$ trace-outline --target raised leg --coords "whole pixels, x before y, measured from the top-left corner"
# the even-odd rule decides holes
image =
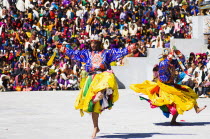
[[[200,108],[199,108],[197,104],[194,106],[194,108],[197,114],[199,113],[207,107],[206,104],[204,107]]]

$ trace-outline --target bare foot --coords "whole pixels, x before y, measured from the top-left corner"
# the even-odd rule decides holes
[[[93,131],[92,138],[93,139],[95,138],[97,133],[101,131],[100,130],[98,127],[95,127]]]
[[[207,107],[206,105],[202,108],[197,108],[196,113],[198,114],[199,113]]]
[[[177,122],[171,122],[170,125],[173,126],[178,126],[183,125]]]

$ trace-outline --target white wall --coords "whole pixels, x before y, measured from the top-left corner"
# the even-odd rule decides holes
[[[148,56],[146,57],[140,57],[134,58],[136,57],[131,57],[127,58],[127,64],[126,64],[123,66],[113,66],[112,69],[113,69],[115,74],[118,81],[119,88],[129,88],[129,85],[132,84],[142,83],[145,80],[151,80],[153,76],[152,70],[154,66],[154,65],[159,63],[159,59],[161,52],[162,54],[162,49],[158,49],[150,48],[148,50]]]
[[[200,39],[204,39],[204,37],[203,32],[204,34],[203,27],[204,29],[203,24],[204,26],[204,21],[205,17],[208,17],[206,16],[193,16],[192,19],[192,38]]]
[[[184,55],[189,55],[191,51],[192,52],[197,53],[206,52],[207,48],[207,44],[204,43],[205,40],[203,39],[174,39],[172,40],[171,41],[171,46],[175,45],[177,49],[181,51]]]

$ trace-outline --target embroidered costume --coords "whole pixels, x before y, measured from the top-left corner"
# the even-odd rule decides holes
[[[160,62],[158,68],[158,81],[156,82],[152,82],[147,80],[145,81],[141,84],[131,84],[130,87],[133,90],[138,93],[142,93],[148,96],[149,99],[146,99],[150,104],[152,108],[158,107],[162,110],[164,115],[168,118],[170,114],[175,115],[178,111],[178,114],[183,114],[184,112],[189,110],[193,108],[196,103],[196,98],[197,100],[198,96],[190,87],[183,85],[179,85],[174,83],[175,71],[176,68],[180,68],[179,64],[177,60],[177,59],[170,60],[169,56],[168,58],[167,58],[161,61]],[[184,56],[181,53],[180,58],[180,59],[183,63],[185,60]],[[146,98],[140,97],[141,99],[145,99]]]
[[[101,113],[105,108],[111,109],[113,105],[118,99],[119,98],[118,89],[117,83],[114,75],[111,69],[110,63],[117,60],[122,57],[128,54],[128,49],[126,48],[115,48],[111,49],[105,49],[101,51],[92,51],[88,49],[81,50],[77,50],[67,49],[66,54],[69,58],[85,63],[85,69],[88,73],[88,77],[87,77],[83,87],[80,91],[75,103],[75,108],[80,110],[82,116],[85,114],[82,112],[88,112],[88,113],[92,112]],[[104,90],[105,90],[104,94],[103,99],[95,103],[93,101],[94,98],[98,92]]]

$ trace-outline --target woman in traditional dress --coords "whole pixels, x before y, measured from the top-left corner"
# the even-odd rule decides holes
[[[164,115],[168,118],[171,113],[173,116],[170,124],[173,125],[180,125],[180,124],[176,122],[176,121],[178,114],[183,114],[184,112],[189,110],[193,108],[195,109],[196,113],[198,113],[207,107],[205,105],[203,108],[199,108],[196,100],[198,96],[190,87],[183,85],[179,85],[174,83],[175,71],[175,69],[179,68],[183,68],[182,64],[185,60],[184,55],[179,52],[181,51],[177,50],[172,50],[170,53],[170,49],[164,49],[163,57],[161,61],[159,62],[158,71],[158,78],[157,82],[148,81],[148,80],[145,81],[141,84],[134,84],[130,85],[131,89],[138,93],[142,93],[148,96],[149,99],[144,98],[140,97],[142,99],[146,99],[150,104],[152,109],[153,108],[158,107],[162,110]],[[174,55],[177,55],[176,59],[175,60]]]
[[[85,69],[88,73],[88,77],[87,77],[83,87],[80,91],[75,103],[75,108],[80,110],[81,116],[85,115],[84,114],[83,112],[92,113],[92,117],[94,128],[92,136],[92,138],[95,138],[97,133],[99,132],[98,119],[99,115],[103,110],[108,109],[106,108],[111,109],[113,105],[118,99],[119,98],[117,82],[114,75],[112,70],[111,69],[110,63],[117,60],[122,57],[128,54],[131,50],[130,49],[134,46],[128,47],[130,46],[123,48],[103,49],[101,46],[101,42],[97,40],[99,40],[97,36],[92,35],[91,40],[91,47],[90,49],[78,50],[68,49],[67,47],[66,54],[70,59],[71,59],[79,61],[85,63]]]

